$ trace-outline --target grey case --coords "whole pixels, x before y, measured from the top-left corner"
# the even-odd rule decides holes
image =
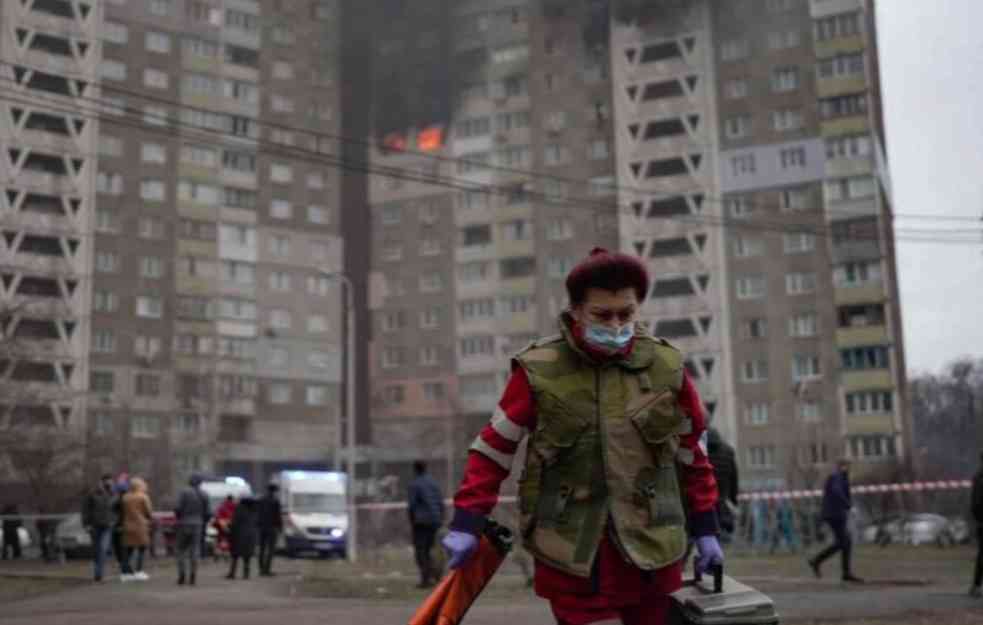
[[[699,580],[692,578],[684,580],[683,588],[671,595],[672,603],[667,625],[778,625],[779,619],[773,601],[766,595],[725,575],[719,569],[715,574],[716,580],[706,579]]]

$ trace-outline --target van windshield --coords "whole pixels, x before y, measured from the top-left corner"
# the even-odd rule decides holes
[[[346,503],[345,496],[341,494],[307,493],[293,493],[291,500],[291,511],[297,513],[328,513],[343,514],[346,509]]]

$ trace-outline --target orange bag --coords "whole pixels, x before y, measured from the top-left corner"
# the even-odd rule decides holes
[[[511,548],[513,539],[511,530],[488,519],[475,553],[471,557],[462,567],[452,570],[441,582],[428,597],[410,620],[408,625],[457,625],[499,568]]]

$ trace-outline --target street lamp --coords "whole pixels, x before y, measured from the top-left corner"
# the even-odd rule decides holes
[[[357,514],[354,491],[355,481],[355,334],[356,325],[353,298],[353,288],[351,280],[343,273],[318,268],[319,273],[327,279],[341,282],[345,288],[346,330],[347,338],[345,350],[346,354],[345,374],[346,406],[347,464],[348,484],[346,495],[349,512],[347,553],[349,561],[354,563],[357,558]],[[341,432],[339,411],[335,421],[335,469],[340,468]]]

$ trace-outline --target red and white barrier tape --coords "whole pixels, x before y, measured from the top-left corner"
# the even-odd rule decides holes
[[[896,492],[913,492],[970,489],[972,485],[971,480],[948,480],[944,481],[918,482],[883,484],[858,485],[851,488],[852,494],[872,494]],[[823,494],[823,490],[795,490],[791,491],[759,492],[743,493],[738,497],[741,501],[820,498]]]

